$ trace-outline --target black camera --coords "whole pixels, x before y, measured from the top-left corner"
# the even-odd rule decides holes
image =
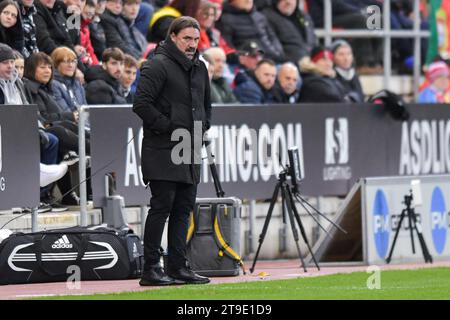
[[[297,146],[288,149],[289,164],[288,173],[288,174],[291,178],[291,182],[295,192],[299,192],[298,185],[302,179],[303,180],[304,176],[303,171],[303,167],[301,161],[300,154],[299,150]]]

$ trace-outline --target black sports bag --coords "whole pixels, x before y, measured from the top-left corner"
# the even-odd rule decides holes
[[[4,240],[0,245],[0,284],[14,284],[67,281],[74,269],[70,266],[78,266],[80,280],[112,280],[136,278],[141,276],[143,267],[143,248],[139,237],[130,230],[117,230],[103,227],[94,229],[80,227],[52,230],[26,234],[17,232]]]

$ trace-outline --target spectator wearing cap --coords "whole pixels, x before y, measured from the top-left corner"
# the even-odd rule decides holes
[[[247,74],[254,71],[257,65],[264,57],[264,51],[260,49],[259,45],[256,41],[250,40],[242,45],[237,52],[238,54],[238,61],[237,65],[230,64],[230,68],[233,75],[225,75],[228,80],[230,76],[234,76],[229,83],[234,87],[236,83],[240,83],[247,80]]]
[[[0,104],[5,104],[20,105],[28,103],[24,86],[15,67],[15,57],[14,52],[7,44],[0,43]]]
[[[282,46],[277,36],[269,24],[265,16],[256,9],[253,4],[253,0],[231,0],[224,4],[222,16],[216,25],[229,45],[238,48],[250,40],[257,42],[259,46],[265,53],[265,57],[273,60],[277,63],[286,62],[285,54]]]
[[[6,44],[12,48],[22,53],[24,49],[24,36],[21,19],[20,10],[18,5],[15,1],[9,0],[5,0],[0,3],[0,43]]]
[[[34,0],[18,0],[17,2],[19,5],[21,18],[24,37],[24,48],[22,52],[21,52],[25,58],[29,57],[31,54],[39,51],[37,44],[36,33],[36,27],[33,16],[37,12],[36,8],[34,4]]]
[[[271,5],[267,7],[262,11],[277,35],[283,47],[287,60],[295,64],[299,64],[300,60],[310,55],[311,51],[317,43],[317,38],[314,31],[314,25],[310,16],[299,9],[299,0],[273,0]]]
[[[63,110],[73,112],[77,111],[79,106],[87,104],[85,93],[85,91],[81,83],[76,77],[77,56],[70,48],[64,47],[59,47],[53,51],[51,57],[53,61],[55,69],[52,84],[52,90],[54,99]]]
[[[277,80],[275,84],[274,91],[275,102],[280,103],[293,104],[299,102],[301,84],[299,71],[295,64],[291,62],[287,62],[282,65],[278,71]]]
[[[311,59],[312,63],[317,67],[312,72],[302,74],[303,82],[300,93],[300,102],[345,102],[346,100],[345,91],[341,84],[335,79],[335,72],[333,69],[333,53],[321,46],[313,48]]]
[[[347,41],[343,40],[337,40],[332,43],[330,48],[333,54],[334,69],[336,72],[336,78],[341,84],[345,88],[345,93],[351,101],[356,102],[364,102],[364,95],[360,81],[358,75],[354,66],[354,58],[352,49],[350,45]]]
[[[449,68],[445,62],[441,61],[437,61],[430,64],[426,73],[426,77],[429,83],[429,85],[419,94],[418,99],[418,103],[450,103],[450,93],[448,89],[449,85],[449,79],[450,73]]]
[[[199,10],[197,13],[196,18],[199,23],[201,28],[200,33],[200,38],[198,46],[198,51],[203,51],[212,47],[219,47],[223,49],[226,55],[231,57],[229,59],[231,63],[237,61],[237,57],[236,50],[230,47],[226,41],[222,36],[219,30],[214,27],[214,22],[215,22],[218,9],[218,5],[207,0],[201,0]]]
[[[104,51],[102,59],[104,64],[95,66],[87,70],[86,75],[86,81],[88,82],[85,88],[86,93],[86,97],[88,104],[126,104],[126,100],[123,96],[119,80],[123,73],[123,69],[124,53],[118,48],[109,48]]]
[[[236,83],[236,87],[233,92],[236,97],[241,103],[256,104],[263,104],[275,102],[274,94],[273,90],[277,73],[275,64],[272,60],[264,59],[258,63],[254,72],[248,73],[246,78],[242,77],[240,83]]]
[[[222,48],[211,48],[205,51],[205,55],[209,56],[214,65],[212,76],[211,87],[211,102],[214,103],[226,104],[231,103],[238,103],[238,101],[234,95],[230,86],[224,76],[224,72],[226,64],[226,57],[225,53]]]
[[[38,106],[39,114],[39,118],[47,131],[55,135],[59,139],[58,159],[62,160],[72,152],[78,152],[78,111],[64,111],[52,96],[53,61],[49,56],[43,52],[33,53],[25,62],[24,82],[27,93],[30,98],[29,102]],[[66,194],[60,202],[64,205],[79,205],[79,199],[75,192],[70,192],[72,185],[70,174],[68,172],[62,179],[58,180],[58,186],[62,194]],[[90,154],[90,143],[89,134],[86,132],[86,152]]]
[[[26,105],[29,103],[26,91],[24,85],[21,80],[15,67],[15,60],[16,56],[13,50],[8,46],[4,44],[0,44],[0,104],[21,105]],[[40,147],[41,151],[40,154],[41,160],[40,169],[41,186],[45,186],[42,182],[46,181],[45,185],[52,183],[47,179],[52,178],[51,181],[55,181],[62,177],[67,170],[67,164],[55,165],[57,163],[58,141],[57,137],[48,132],[42,127],[39,128],[40,138]],[[49,189],[42,189],[42,194],[44,197],[44,193]],[[45,211],[51,211],[51,207]],[[43,209],[40,205],[38,209]]]

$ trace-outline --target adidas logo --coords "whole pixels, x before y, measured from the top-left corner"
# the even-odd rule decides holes
[[[73,248],[73,246],[70,242],[66,235],[63,235],[61,238],[54,242],[54,243],[52,246],[53,249],[69,249]]]

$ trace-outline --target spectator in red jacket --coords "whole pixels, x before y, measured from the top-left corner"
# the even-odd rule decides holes
[[[91,40],[90,35],[89,25],[92,21],[95,16],[96,10],[96,0],[87,0],[84,8],[81,15],[80,41],[81,46],[82,46],[86,49],[86,53],[91,59],[91,65],[95,65],[100,64],[94,50]]]

